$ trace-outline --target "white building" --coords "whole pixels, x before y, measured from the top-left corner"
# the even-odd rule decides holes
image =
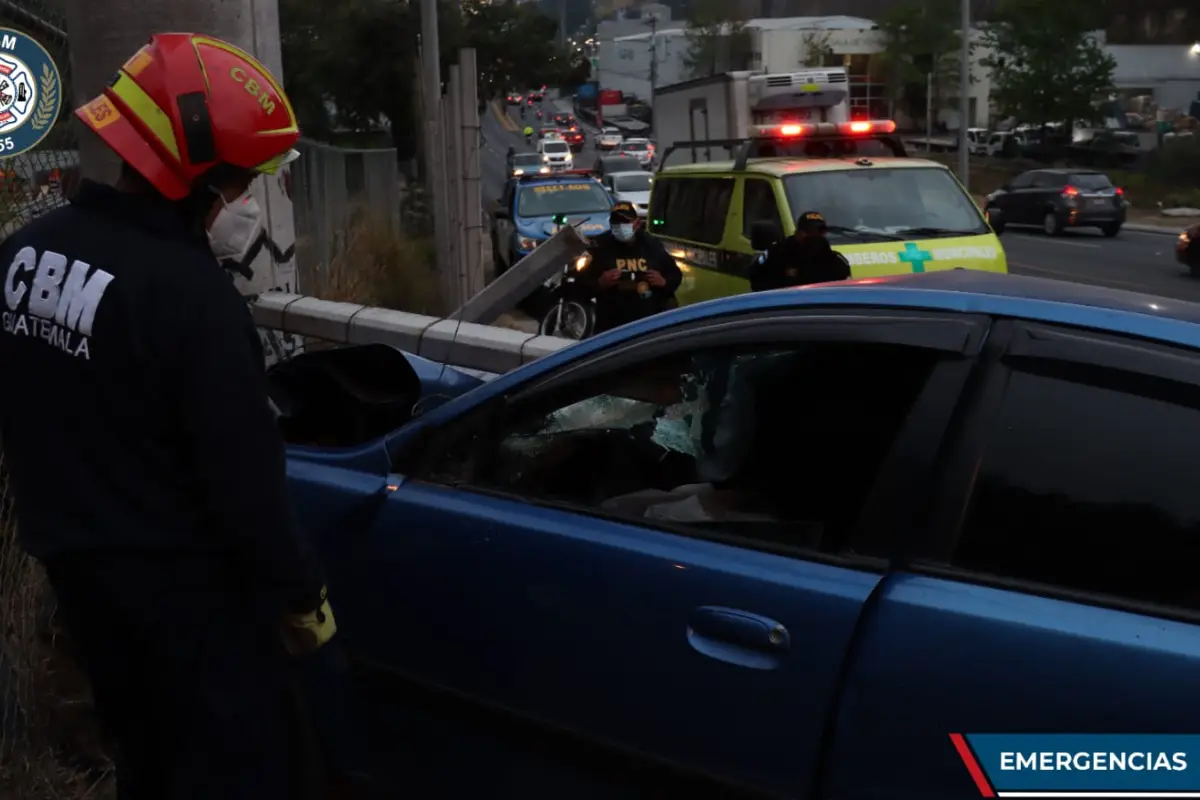
[[[751,37],[752,70],[768,72],[787,72],[816,64],[818,55],[825,66],[844,65],[852,79],[851,103],[867,109],[873,116],[888,108],[883,86],[868,77],[874,73],[872,60],[884,50],[883,36],[871,20],[842,16],[751,19],[746,25]],[[648,100],[651,96],[651,51],[656,54],[658,86],[666,86],[693,78],[684,62],[688,44],[683,23],[667,23],[652,36],[649,31],[600,41],[596,75],[603,88],[617,89]],[[1191,102],[1200,99],[1200,51],[1185,45],[1117,45],[1106,47],[1116,60],[1115,86],[1126,94],[1151,94],[1160,107],[1186,110]],[[988,126],[990,115],[991,72],[980,64],[989,54],[979,31],[974,31],[969,116],[971,126]],[[943,108],[938,119],[952,129],[958,128],[957,85],[943,88]]]

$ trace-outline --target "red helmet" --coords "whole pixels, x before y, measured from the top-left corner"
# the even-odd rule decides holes
[[[211,37],[186,33],[157,34],[120,69],[101,95],[75,111],[76,115],[164,196],[174,200],[186,198],[198,178],[220,163],[269,175],[299,155],[293,148],[300,135],[295,113],[283,89],[262,64],[240,48]]]

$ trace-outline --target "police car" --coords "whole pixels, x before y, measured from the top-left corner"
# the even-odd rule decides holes
[[[509,181],[493,211],[491,237],[496,274],[501,274],[558,230],[557,216],[563,216],[585,236],[596,235],[609,229],[608,213],[613,201],[602,185],[585,170],[521,176]]]

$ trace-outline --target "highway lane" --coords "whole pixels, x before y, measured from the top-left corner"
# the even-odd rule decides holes
[[[1010,273],[1092,284],[1200,302],[1200,280],[1193,279],[1174,259],[1175,235],[1124,230],[1114,239],[1106,239],[1099,232],[1081,231],[1068,233],[1060,237],[1050,237],[1036,231],[1018,231],[1010,228],[1000,238],[1008,258]]]

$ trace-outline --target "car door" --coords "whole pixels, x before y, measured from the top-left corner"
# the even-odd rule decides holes
[[[1032,221],[1038,224],[1042,223],[1047,213],[1057,213],[1061,198],[1061,194],[1067,183],[1067,176],[1062,173],[1044,171],[1036,174],[1033,186],[1028,193],[1029,198],[1027,203]]]
[[[1040,216],[1035,217],[1031,210],[1029,195],[1032,189],[1037,172],[1032,171],[1021,174],[1012,180],[1007,191],[999,198],[1001,210],[1008,222],[1019,224],[1029,224],[1040,221]]]
[[[1194,574],[1200,559],[1200,496],[1194,488],[1194,454],[1200,446],[1200,356],[1194,351],[1038,323],[1005,323],[993,329],[975,391],[966,400],[933,490],[935,508],[912,543],[906,566],[878,597],[879,606],[862,633],[835,728],[825,798],[949,800],[1040,786],[976,783],[949,738],[949,733],[1020,732],[1098,732],[1193,733],[1200,707],[1194,679],[1200,667],[1200,594]],[[1112,773],[1095,774],[1077,790],[1112,791]],[[1014,775],[984,764],[993,779]]]
[[[893,312],[863,315],[842,311],[700,323],[590,358],[448,423],[398,454],[390,495],[363,545],[364,558],[338,580],[343,619],[375,619],[376,625],[349,629],[346,640],[360,662],[374,666],[358,685],[379,687],[367,700],[379,720],[370,730],[383,759],[400,758],[443,790],[525,797],[632,797],[643,791],[683,790],[730,798],[768,794],[807,798],[851,643],[883,575],[892,529],[910,517],[908,480],[929,463],[984,328],[979,320]]]

